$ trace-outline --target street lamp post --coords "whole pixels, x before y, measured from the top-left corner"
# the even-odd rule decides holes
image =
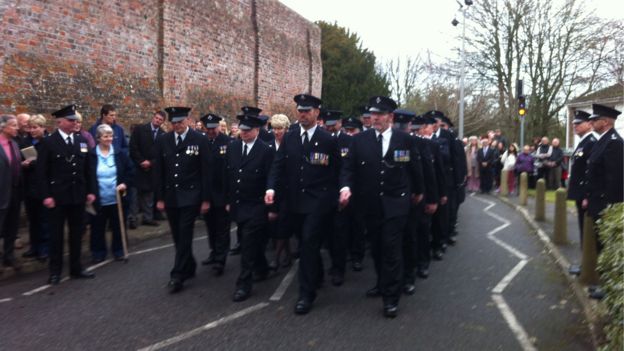
[[[463,139],[464,133],[464,108],[465,104],[464,99],[465,92],[464,90],[465,68],[465,34],[466,12],[467,7],[473,4],[473,0],[464,0],[466,7],[457,1],[461,9],[463,18],[462,23],[462,44],[460,56],[461,61],[460,76],[460,93],[459,116],[459,128],[458,135],[459,139]],[[455,26],[459,23],[455,18],[451,23]]]

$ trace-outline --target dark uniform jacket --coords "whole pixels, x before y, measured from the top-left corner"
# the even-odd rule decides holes
[[[314,212],[322,213],[327,212],[336,206],[338,197],[337,178],[339,163],[337,140],[329,133],[318,126],[307,147],[303,147],[300,128],[286,133],[273,162],[267,184],[267,189],[283,190],[282,199],[290,212],[306,214]]]
[[[155,141],[152,129],[151,122],[138,126],[133,131],[130,140],[130,156],[136,165],[136,186],[140,191],[150,192],[154,190],[153,175],[153,163],[155,156],[154,149]],[[147,160],[152,163],[152,167],[146,170],[139,165],[144,161]],[[165,132],[159,128],[157,132],[157,137],[161,136]]]
[[[588,213],[593,217],[597,217],[602,210],[610,204],[622,202],[624,197],[623,154],[624,143],[620,135],[612,128],[603,135],[594,145],[588,160],[586,176],[587,184]]]
[[[442,168],[444,171],[444,182],[448,189],[453,189],[455,185],[455,175],[454,171],[455,161],[453,155],[453,146],[452,144],[453,138],[450,132],[444,129],[439,129],[439,136],[434,136],[432,140],[438,144],[439,152],[441,157],[442,163]]]
[[[203,201],[210,201],[211,196],[210,187],[212,175],[210,171],[211,155],[207,138],[194,130],[190,129],[180,145],[176,145],[174,131],[167,133],[158,138],[155,147],[154,177],[156,201],[165,201],[165,206],[175,208],[199,205]]]
[[[597,140],[593,134],[589,133],[577,146],[572,156],[572,162],[568,190],[568,199],[575,200],[581,200],[585,198],[586,190],[586,173],[587,163],[593,147]]]
[[[114,158],[116,170],[117,185],[122,184],[126,184],[127,187],[134,185],[134,166],[128,155],[121,151],[114,149]],[[95,148],[89,151],[89,158],[90,176],[94,177],[93,181],[96,185],[94,194],[96,195],[96,199],[93,205],[96,210],[99,210],[100,206],[100,202],[99,185],[97,179],[97,175],[98,157]]]
[[[375,130],[370,129],[354,136],[349,155],[341,172],[341,187],[347,186],[351,189],[353,196],[351,200],[357,211],[365,215],[380,215],[385,219],[408,215],[411,201],[411,194],[423,194],[424,190],[423,175],[419,151],[412,137],[403,131],[393,129],[387,153],[382,158]]]
[[[270,131],[265,130],[267,129],[261,128],[260,127],[258,138],[262,141],[268,144],[269,143],[273,142],[275,139],[275,135]]]
[[[266,218],[266,214],[268,210],[264,203],[265,187],[267,183],[267,179],[274,157],[276,151],[258,138],[257,138],[247,156],[243,158],[242,154],[243,148],[243,144],[242,140],[236,140],[231,143],[227,151],[227,186],[226,191],[227,203],[230,204],[230,213],[234,221],[240,222],[260,216]]]
[[[421,158],[421,163],[423,174],[423,178],[425,186],[424,201],[427,204],[437,204],[439,201],[438,185],[436,180],[435,167],[436,162],[430,149],[430,145],[426,139],[417,136],[413,136],[416,145],[419,151]]]
[[[57,205],[77,205],[85,203],[87,194],[95,194],[96,187],[88,163],[88,148],[86,139],[76,133],[73,134],[73,145],[69,146],[57,130],[49,136],[43,139],[38,150],[37,167],[37,178],[39,182],[40,195],[42,199],[52,197]]]
[[[438,194],[439,198],[448,196],[448,189],[446,185],[445,180],[444,167],[440,150],[437,143],[433,140],[426,138],[422,139],[428,144],[430,152],[432,156],[435,176],[438,189]]]
[[[224,207],[226,204],[226,196],[225,192],[227,181],[227,160],[226,156],[227,150],[232,139],[224,134],[221,133],[213,140],[208,139],[208,143],[212,156],[211,170],[213,175],[211,185],[210,187],[212,192],[211,199],[211,207]]]

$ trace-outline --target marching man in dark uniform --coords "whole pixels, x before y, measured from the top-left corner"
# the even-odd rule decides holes
[[[299,296],[295,308],[295,314],[305,314],[310,311],[322,278],[322,264],[320,251],[325,225],[330,218],[338,197],[337,186],[337,175],[340,157],[337,145],[337,139],[317,125],[321,106],[321,99],[310,95],[301,94],[295,96],[294,100],[297,104],[298,118],[298,129],[293,129],[286,134],[274,160],[268,180],[265,203],[269,205],[273,204],[276,189],[283,189],[284,194],[280,198],[285,201],[287,224],[292,232],[300,233],[299,286]]]
[[[265,188],[275,151],[259,138],[259,130],[265,122],[258,117],[259,109],[254,108],[248,108],[243,115],[238,116],[239,120],[240,138],[231,143],[227,151],[228,186],[227,191],[227,207],[241,234],[241,271],[236,283],[236,290],[233,296],[233,301],[238,302],[246,300],[251,294],[254,273],[261,277],[267,275],[269,268],[264,252],[269,214],[268,209],[264,202]]]
[[[226,200],[225,192],[227,181],[227,166],[226,157],[227,147],[232,139],[220,132],[220,128],[219,123],[223,118],[214,114],[207,114],[200,119],[206,129],[205,133],[208,139],[208,143],[211,153],[211,162],[212,181],[210,185],[211,193],[211,206],[209,212],[203,215],[206,224],[208,240],[211,251],[208,258],[202,261],[203,266],[212,264],[213,273],[217,276],[222,275],[224,270],[230,246],[230,218],[229,213],[225,210]]]
[[[373,129],[358,134],[354,137],[350,153],[341,172],[340,206],[344,207],[348,204],[353,190],[353,201],[357,211],[364,215],[368,234],[371,241],[371,248],[377,274],[377,285],[367,292],[368,296],[383,296],[383,315],[392,318],[397,315],[403,280],[402,259],[402,241],[411,205],[419,203],[423,197],[424,188],[420,156],[412,137],[405,132],[392,129],[393,113],[397,106],[393,99],[379,96],[370,99],[369,103]]]
[[[582,202],[582,206],[587,212],[594,222],[599,221],[602,211],[611,204],[624,202],[624,141],[614,128],[615,121],[622,112],[603,105],[592,104],[593,113],[589,118],[598,140],[593,147],[587,163],[586,178],[587,183],[585,188],[586,194]],[[602,289],[598,288],[589,295],[593,298],[600,299],[605,295]],[[602,247],[602,243],[598,241],[598,252]],[[600,236],[596,235],[597,241]]]
[[[199,213],[207,213],[210,207],[210,190],[211,179],[210,168],[211,156],[207,138],[188,127],[187,120],[190,108],[184,107],[170,107],[165,110],[173,127],[173,131],[167,133],[158,138],[155,147],[154,173],[156,186],[155,191],[158,211],[165,210],[175,246],[175,262],[170,274],[171,278],[167,287],[172,294],[182,290],[184,281],[195,276],[196,264],[192,251],[194,223]]]
[[[75,279],[94,278],[95,274],[82,269],[81,260],[81,237],[84,230],[84,224],[85,202],[90,205],[95,199],[95,175],[91,174],[88,162],[88,148],[86,139],[79,135],[74,133],[75,125],[77,119],[75,105],[71,105],[51,114],[57,119],[58,129],[47,138],[42,139],[40,151],[37,160],[37,171],[40,191],[43,198],[43,204],[48,210],[50,229],[50,274],[48,282],[53,285],[59,284],[61,278],[63,259],[63,242],[65,221],[69,228],[70,277]]]

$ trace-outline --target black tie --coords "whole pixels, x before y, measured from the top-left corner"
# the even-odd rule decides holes
[[[303,146],[306,147],[308,146],[309,142],[308,136],[308,132],[306,130],[304,133]]]
[[[379,150],[382,157],[383,159],[383,138],[382,134],[379,134],[377,138]]]
[[[177,140],[177,144],[175,144],[179,146],[182,142],[182,138],[181,135],[178,135]]]
[[[73,146],[72,140],[70,136],[67,136],[66,141],[67,141],[67,145],[71,147],[72,146]]]
[[[158,133],[158,129],[154,129],[153,132],[153,140],[155,141],[157,137]]]
[[[243,154],[243,158],[245,158],[248,154],[248,148],[247,144],[244,144]]]

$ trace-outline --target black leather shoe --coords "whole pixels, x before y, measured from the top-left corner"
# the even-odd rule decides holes
[[[390,318],[395,318],[398,314],[398,305],[396,304],[385,304],[383,309],[383,313],[385,317]]]
[[[242,252],[241,251],[240,243],[238,243],[230,250],[229,254],[232,255],[238,255]]]
[[[443,243],[441,246],[440,252],[441,251],[443,253],[445,253],[448,246],[446,243]]]
[[[366,296],[372,298],[380,297],[381,296],[381,292],[379,288],[376,286],[366,291]]]
[[[412,295],[414,294],[416,289],[414,284],[405,284],[403,288],[403,290],[404,294],[408,295]]]
[[[352,270],[358,272],[363,270],[363,266],[361,261],[357,260],[354,260],[352,264]]]
[[[312,302],[308,299],[303,298],[298,300],[295,306],[294,312],[298,315],[303,315],[309,313],[312,307]]]
[[[337,286],[341,286],[344,282],[344,274],[336,273],[331,276],[331,281],[332,285]]]
[[[142,225],[151,226],[158,226],[161,225],[157,222],[153,220],[143,220],[142,223]]]
[[[432,258],[435,260],[439,261],[443,260],[443,255],[442,251],[435,250],[432,256]]]
[[[177,279],[171,279],[167,285],[169,292],[170,293],[172,294],[180,292],[183,288],[183,284],[181,280]]]
[[[91,279],[95,278],[95,274],[94,273],[89,271],[84,270],[76,274],[70,274],[70,278],[73,279]]]
[[[32,250],[28,250],[22,254],[22,258],[34,258],[38,255],[37,254],[36,252]]]
[[[48,280],[48,284],[53,285],[57,285],[59,284],[61,279],[60,275],[50,275]]]
[[[233,301],[236,302],[241,302],[246,300],[250,295],[250,291],[242,288],[236,290],[233,296]]]
[[[202,265],[209,265],[217,263],[214,257],[214,256],[210,255],[208,258],[202,261],[201,262]]]
[[[224,265],[219,263],[217,263],[212,267],[213,273],[216,276],[222,276],[224,272]]]
[[[417,270],[417,275],[418,277],[423,279],[427,279],[429,275],[429,273],[428,269],[422,268]]]

